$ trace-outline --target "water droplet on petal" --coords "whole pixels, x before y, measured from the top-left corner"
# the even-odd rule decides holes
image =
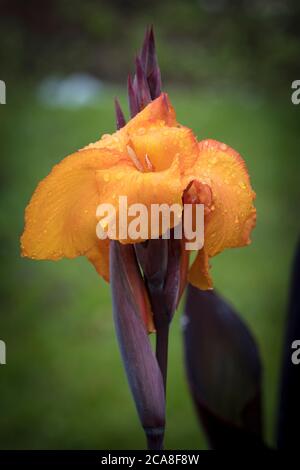
[[[101,138],[101,140],[106,140],[104,139],[108,138],[112,136],[109,134],[103,134]]]

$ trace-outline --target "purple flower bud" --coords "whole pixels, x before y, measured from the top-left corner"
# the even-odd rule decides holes
[[[142,110],[145,106],[151,102],[151,96],[150,91],[143,67],[141,61],[139,57],[136,57],[136,86],[138,98],[139,105],[139,109]]]
[[[139,112],[139,108],[137,96],[134,90],[131,76],[129,74],[128,76],[128,80],[127,84],[128,92],[128,99],[131,117],[133,117]]]
[[[202,291],[190,285],[187,290],[187,298],[183,320],[185,359],[190,388],[199,418],[205,429],[212,448],[217,449],[229,448],[235,446],[246,448],[260,448],[264,447],[262,436],[261,381],[261,362],[256,343],[249,330],[245,324],[227,303],[215,291]]]
[[[126,124],[125,116],[124,115],[119,102],[117,98],[115,98],[115,106],[116,122],[116,126],[118,130],[125,126]]]
[[[165,422],[165,398],[163,381],[161,372],[151,346],[144,321],[141,303],[137,300],[142,297],[138,290],[142,288],[143,284],[133,245],[123,245],[117,241],[110,241],[110,270],[114,320],[119,344],[128,380],[141,422],[146,434],[149,448],[162,448]]]

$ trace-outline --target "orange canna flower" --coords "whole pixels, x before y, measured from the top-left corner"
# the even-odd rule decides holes
[[[96,142],[63,159],[37,187],[26,210],[24,232],[21,238],[22,255],[30,258],[56,260],[63,257],[70,258],[85,256],[92,262],[98,272],[105,280],[109,281],[109,240],[100,240],[96,234],[97,217],[96,210],[100,203],[113,204],[118,214],[118,196],[127,195],[128,204],[141,203],[150,209],[151,204],[179,204],[182,208],[183,200],[205,204],[205,240],[203,249],[199,251],[189,273],[189,282],[202,289],[212,288],[212,281],[209,272],[209,258],[228,248],[246,245],[250,242],[250,233],[255,223],[254,194],[244,162],[237,152],[224,144],[211,140],[206,140],[199,143],[191,130],[177,123],[175,112],[167,96],[163,93],[149,104],[120,130],[111,135],[104,135]],[[128,237],[119,241],[123,243],[137,243]],[[120,239],[120,226],[115,239]]]
[[[211,199],[208,209],[208,213],[205,219],[205,235],[204,246],[199,252],[189,271],[189,281],[198,288],[205,290],[212,288],[213,284],[209,272],[209,258],[221,253],[224,249],[244,246],[250,244],[250,234],[256,223],[256,210],[253,205],[256,194],[251,187],[250,180],[244,160],[235,150],[223,143],[210,139],[199,142],[199,153],[197,161],[192,171],[195,178],[195,183],[200,180],[211,192]]]

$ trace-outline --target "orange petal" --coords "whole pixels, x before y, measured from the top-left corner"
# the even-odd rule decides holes
[[[250,243],[250,234],[255,225],[256,217],[256,211],[253,205],[255,194],[252,190],[248,173],[244,161],[236,151],[224,144],[213,140],[205,140],[199,143],[199,157],[192,171],[194,178],[210,186],[212,193],[212,204],[210,208],[210,212],[205,221],[205,237],[204,246],[195,261],[190,272],[190,282],[199,287],[199,284],[210,286],[208,271],[208,257],[212,257],[221,252],[226,248],[240,247]],[[204,261],[204,267],[200,269],[200,263]]]
[[[109,239],[101,240],[97,239],[97,242],[84,254],[87,258],[94,266],[99,275],[106,281],[109,282]]]
[[[190,168],[196,161],[198,154],[198,144],[191,130],[185,127],[165,127],[140,128],[136,133],[131,135],[130,144],[144,167],[147,171],[147,158],[151,162],[152,166],[155,171],[160,171],[165,170],[170,167],[174,158],[178,158],[180,162],[180,167],[183,173],[185,168]]]
[[[132,134],[140,130],[153,126],[177,126],[175,111],[170,102],[167,94],[163,93],[161,95],[150,103],[121,129],[113,134],[104,134],[101,139],[84,147],[87,148],[106,148],[119,151],[126,151],[126,147]]]
[[[99,240],[96,235],[96,209],[99,202],[98,189],[95,176],[97,170],[110,167],[123,160],[121,155],[105,150],[86,150],[70,155],[53,168],[51,172],[37,187],[26,210],[25,217],[25,229],[21,239],[22,255],[36,259],[47,259],[56,260],[63,257],[72,258],[82,255],[87,255],[104,278],[108,279],[108,246],[107,241]]]
[[[167,218],[165,227],[160,223],[154,224],[155,220],[153,217],[152,221],[157,231],[157,235],[160,235],[170,228],[174,226],[174,220],[180,220],[182,213],[182,193],[184,189],[184,184],[180,176],[179,160],[177,158],[169,169],[159,172],[152,172],[144,173],[137,170],[133,165],[125,164],[116,166],[106,170],[97,171],[97,179],[100,203],[110,204],[115,208],[116,220],[116,234],[110,233],[109,237],[113,239],[117,239],[124,243],[138,242],[151,238],[151,204],[167,204],[169,208],[173,204],[179,204],[175,208],[176,219],[172,216],[168,222]],[[130,223],[138,218],[140,213],[130,215],[122,221],[119,221],[120,210],[119,207],[119,196],[126,196],[127,208],[133,204],[143,204],[146,209],[146,222],[143,226],[143,233],[137,238],[133,238],[128,232],[126,227],[130,228]],[[110,218],[103,214],[99,219],[104,231],[112,226]]]
[[[176,114],[174,109],[166,93],[162,93],[160,96],[151,102],[140,112],[133,118],[129,122],[123,129],[130,133],[142,127],[143,123],[149,121],[161,121],[167,126],[176,126]]]
[[[209,272],[210,267],[209,262],[209,258],[204,247],[198,253],[189,271],[188,279],[190,283],[202,290],[207,290],[213,288],[213,284],[212,279]]]
[[[84,147],[81,151],[89,149],[108,149],[112,151],[123,152],[126,150],[126,146],[128,142],[128,134],[123,130],[126,128],[122,128],[122,129],[112,134],[103,134],[101,138],[97,142],[91,143]]]

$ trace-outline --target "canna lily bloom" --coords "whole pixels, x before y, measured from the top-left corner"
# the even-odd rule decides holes
[[[54,260],[86,256],[105,280],[109,281],[109,239],[101,240],[96,235],[97,216],[95,211],[100,203],[113,203],[118,214],[118,196],[127,195],[128,205],[141,202],[150,210],[151,204],[178,204],[183,205],[183,201],[205,204],[205,241],[189,271],[189,282],[202,289],[209,289],[213,286],[209,271],[209,259],[227,248],[239,247],[250,243],[250,233],[255,224],[255,209],[252,204],[255,194],[252,190],[245,163],[237,152],[226,145],[213,140],[204,140],[199,143],[191,130],[177,123],[174,109],[166,94],[162,93],[118,131],[111,135],[106,134],[99,140],[63,159],[37,187],[26,210],[24,232],[21,238],[22,255],[29,258]],[[128,237],[121,243],[137,243]],[[120,226],[115,239],[119,239]]]

